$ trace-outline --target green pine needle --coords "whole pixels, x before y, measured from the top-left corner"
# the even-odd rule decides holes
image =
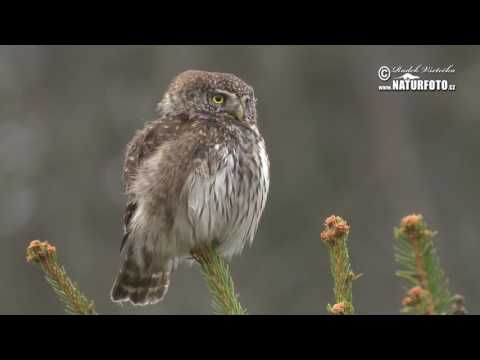
[[[194,251],[192,255],[196,261],[200,264],[201,268],[202,274],[209,288],[212,298],[212,307],[215,314],[234,315],[243,315],[247,314],[247,310],[242,307],[235,292],[233,280],[230,273],[229,267],[225,261],[220,257],[214,247],[204,247]]]
[[[337,315],[352,315],[355,313],[352,301],[352,285],[353,281],[359,278],[361,274],[355,274],[351,268],[350,260],[347,243],[349,232],[349,227],[346,221],[340,217],[333,215],[325,219],[325,229],[321,234],[321,238],[327,246],[329,250],[332,277],[334,282],[334,287],[335,305],[327,304],[327,310],[330,314]]]
[[[93,302],[89,301],[79,290],[77,284],[72,281],[68,276],[63,266],[58,265],[56,249],[47,242],[42,242],[36,240],[32,241],[27,249],[27,261],[40,263],[41,267],[44,272],[46,281],[50,284],[52,288],[60,300],[65,306],[65,310],[67,314],[84,315],[96,315]]]
[[[448,282],[440,265],[440,261],[435,249],[432,239],[437,234],[429,229],[423,219],[422,215],[412,214],[403,218],[399,228],[394,228],[394,235],[396,239],[395,252],[395,261],[400,265],[402,269],[396,272],[397,276],[406,280],[410,283],[412,287],[408,292],[403,301],[404,308],[401,311],[408,314],[449,314],[454,312],[453,303],[455,298],[452,296],[448,287]]]

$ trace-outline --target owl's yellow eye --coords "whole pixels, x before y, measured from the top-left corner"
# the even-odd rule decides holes
[[[218,95],[214,95],[212,98],[213,103],[219,105],[223,104],[225,100],[224,96],[220,95],[216,94]]]

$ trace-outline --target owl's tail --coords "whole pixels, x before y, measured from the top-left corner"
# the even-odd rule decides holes
[[[114,283],[111,293],[111,299],[115,302],[124,302],[129,301],[135,305],[143,305],[154,304],[162,300],[166,294],[169,286],[171,270],[171,266],[153,267],[143,261],[139,261],[133,254],[129,254],[126,258]]]

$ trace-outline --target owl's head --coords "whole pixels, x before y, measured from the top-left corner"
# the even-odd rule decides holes
[[[238,122],[243,125],[256,125],[256,100],[254,96],[253,88],[239,78],[232,74],[192,70],[188,70],[178,75],[172,82],[162,101],[159,105],[165,107],[173,107],[177,110],[185,111],[191,114],[200,113],[202,114],[213,115],[212,118],[225,119],[230,119]]]

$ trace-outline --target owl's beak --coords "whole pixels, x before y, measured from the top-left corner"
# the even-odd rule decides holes
[[[238,101],[235,108],[235,117],[241,122],[245,121],[245,103],[244,99],[242,99]]]

